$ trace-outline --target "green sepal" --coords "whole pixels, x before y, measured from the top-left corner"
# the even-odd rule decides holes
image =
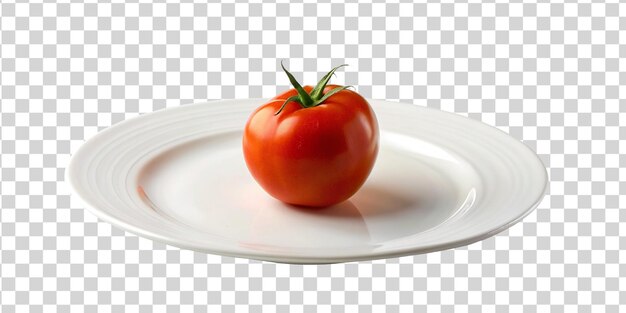
[[[317,102],[317,100],[321,99],[323,91],[330,79],[337,69],[341,68],[342,67],[347,66],[347,64],[343,64],[334,68],[329,72],[325,75],[322,78],[311,92],[310,95],[314,102]]]
[[[316,106],[322,103],[327,99],[336,93],[351,87],[353,86],[340,86],[342,87],[337,87],[331,90],[325,94],[324,95],[322,98],[315,102],[314,102],[312,106]]]
[[[310,107],[313,102],[313,101],[310,96],[303,88],[298,82],[292,74],[286,69],[281,60],[281,66],[284,71],[287,75],[291,83],[298,93],[298,95],[300,99],[300,103],[305,107]]]
[[[298,102],[300,101],[299,96],[296,95],[289,98],[285,101],[279,109],[274,115],[278,115],[285,107],[288,103],[293,101]]]

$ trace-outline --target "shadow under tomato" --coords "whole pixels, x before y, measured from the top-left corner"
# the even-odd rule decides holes
[[[349,200],[335,205],[324,207],[314,207],[302,206],[290,204],[284,204],[289,208],[298,212],[309,215],[324,217],[344,218],[363,219],[363,216],[358,208]]]
[[[372,216],[397,213],[417,207],[420,201],[416,197],[412,198],[390,189],[373,185],[370,186],[366,185],[361,188],[351,199],[335,205],[326,207],[311,207],[292,205],[287,204],[288,207],[299,212],[312,215],[333,218],[340,218],[363,219]]]
[[[416,193],[409,195],[401,193],[392,189],[376,185],[364,185],[350,200],[363,216],[374,216],[379,215],[394,214],[418,208],[421,202],[420,195]]]
[[[270,203],[275,207],[271,210],[260,205],[251,221],[249,230],[251,239],[239,243],[256,250],[290,253],[295,249],[303,249],[313,251],[325,251],[325,249],[353,249],[357,246],[367,250],[387,240],[403,237],[411,234],[415,229],[409,225],[415,222],[415,215],[421,215],[418,196],[371,184],[364,187],[349,200],[329,207],[308,207],[285,204],[272,199]],[[272,242],[272,246],[263,245],[268,242]]]

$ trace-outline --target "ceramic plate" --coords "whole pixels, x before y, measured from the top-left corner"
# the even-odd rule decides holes
[[[547,181],[546,171],[538,157],[526,146],[497,129],[461,116],[408,104],[370,100],[379,122],[381,137],[379,157],[367,182],[349,201],[323,209],[307,209],[286,205],[270,197],[259,187],[248,172],[242,155],[241,140],[243,127],[250,113],[265,101],[261,99],[220,101],[190,105],[159,111],[122,122],[98,134],[84,144],[73,156],[67,170],[67,179],[76,193],[92,212],[100,218],[133,233],[182,248],[216,254],[290,263],[330,263],[383,258],[424,253],[466,245],[499,233],[519,221],[536,207],[543,196]]]

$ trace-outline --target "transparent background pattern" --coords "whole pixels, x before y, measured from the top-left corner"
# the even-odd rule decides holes
[[[440,4],[381,2],[372,4],[348,3],[189,3],[135,3],[72,3],[47,1],[43,3],[11,3],[3,0],[0,6],[1,203],[0,218],[0,312],[356,312],[626,312],[626,210],[626,127],[626,2],[537,3],[449,2]],[[95,133],[120,121],[145,113],[209,99],[269,97],[289,87],[287,78],[279,70],[279,61],[284,59],[296,76],[310,84],[334,65],[349,63],[333,81],[353,85],[366,97],[407,102],[453,112],[499,127],[536,150],[548,169],[551,181],[547,195],[536,211],[506,232],[466,247],[424,255],[366,262],[318,266],[285,265],[210,255],[175,248],[138,237],[95,219],[71,193],[64,181],[64,170],[72,152]]]

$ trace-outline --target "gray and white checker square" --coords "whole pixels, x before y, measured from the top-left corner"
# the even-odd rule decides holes
[[[466,1],[431,4],[388,1],[373,3],[271,3],[143,2],[55,3],[13,3],[4,0],[0,6],[0,176],[0,312],[391,312],[626,312],[626,210],[626,102],[626,2],[510,3]],[[288,88],[288,80],[278,67],[282,59],[299,80],[312,84],[334,65],[349,63],[334,79],[335,83],[352,85],[366,97],[407,102],[464,115],[500,128],[534,149],[546,165],[551,180],[548,193],[535,212],[505,232],[465,247],[422,255],[366,262],[316,266],[286,265],[196,253],[144,239],[99,221],[73,196],[63,178],[69,157],[83,142],[101,130],[123,120],[160,109],[213,99],[268,97]]]

